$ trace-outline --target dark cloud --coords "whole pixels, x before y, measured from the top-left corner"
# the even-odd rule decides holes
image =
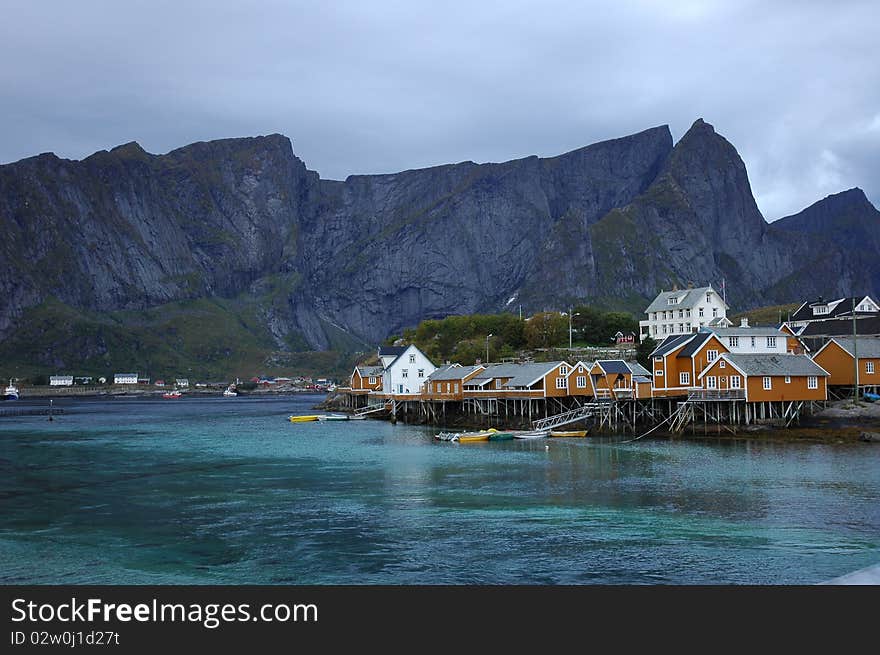
[[[497,161],[533,154],[551,155],[667,122],[677,139],[698,116],[710,122],[736,146],[746,162],[758,204],[769,220],[794,212],[829,193],[859,185],[880,206],[880,41],[875,37],[880,10],[875,2],[534,2],[239,2],[216,0],[211,2],[86,0],[51,4],[23,0],[5,3],[0,32],[0,161],[7,162],[48,150],[73,159],[135,139],[151,152],[163,152],[196,140],[281,132],[290,136],[299,155],[324,177],[341,178],[354,173],[385,172],[462,160]]]

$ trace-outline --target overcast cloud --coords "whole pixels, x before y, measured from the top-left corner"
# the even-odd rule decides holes
[[[238,1],[0,0],[0,163],[48,151],[74,159],[133,140],[157,154],[194,141],[280,132],[292,138],[295,152],[324,178],[342,179],[350,174],[389,172],[457,161],[500,161],[535,154],[547,156],[668,123],[676,140],[701,116],[735,145],[746,163],[759,206],[768,221],[795,212],[828,194],[858,185],[880,207],[880,2],[550,2],[428,2],[402,1],[326,2]]]

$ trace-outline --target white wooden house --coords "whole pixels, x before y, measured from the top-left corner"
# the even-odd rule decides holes
[[[389,395],[408,395],[419,394],[427,379],[437,368],[427,357],[424,353],[414,345],[396,349],[400,351],[396,356],[392,356],[388,349],[380,349],[379,355],[384,367],[382,375],[382,393]]]

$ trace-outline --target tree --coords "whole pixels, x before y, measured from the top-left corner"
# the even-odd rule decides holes
[[[527,348],[547,348],[567,343],[568,325],[568,319],[555,312],[541,312],[532,316],[526,323],[524,330],[524,335]]]
[[[652,370],[650,355],[657,346],[657,342],[650,336],[645,336],[636,349],[636,356],[638,363],[650,371]]]

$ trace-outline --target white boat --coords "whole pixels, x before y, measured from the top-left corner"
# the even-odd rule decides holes
[[[533,439],[546,438],[550,435],[550,430],[536,430],[532,431],[517,432],[515,431],[511,433],[515,439]]]
[[[328,415],[323,415],[318,417],[318,421],[332,421],[345,420],[349,420],[349,416],[344,414],[330,414]]]
[[[11,379],[9,385],[5,389],[1,400],[19,400],[19,391],[17,387],[15,387]]]
[[[223,396],[226,397],[235,397],[239,394],[238,393],[234,385],[230,385],[225,391],[224,389]]]

